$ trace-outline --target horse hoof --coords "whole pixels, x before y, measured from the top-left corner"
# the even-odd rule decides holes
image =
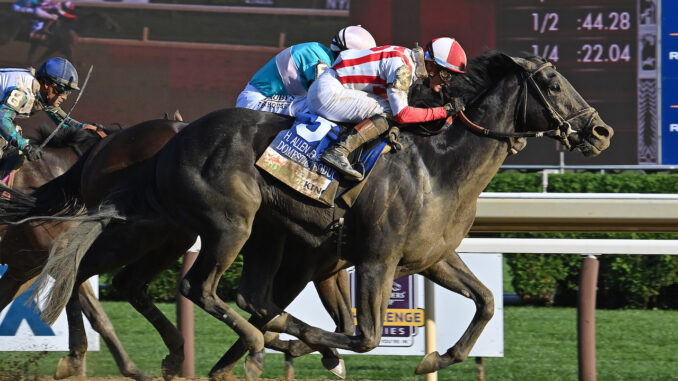
[[[430,373],[439,370],[438,364],[440,357],[439,353],[436,351],[429,353],[421,360],[415,371],[415,374],[420,375]]]
[[[261,351],[251,352],[247,357],[244,364],[244,373],[246,381],[254,381],[258,380],[264,368],[265,354],[263,348]]]
[[[339,358],[325,358],[323,357],[321,361],[323,365],[327,370],[341,379],[345,379],[346,375],[346,369],[345,364],[343,359]]]
[[[163,360],[162,363],[162,376],[165,381],[170,381],[179,375],[183,361],[183,355],[168,354]]]
[[[210,373],[209,378],[210,381],[239,381],[238,378],[233,375],[230,369],[223,369],[216,372],[214,372]]]
[[[81,361],[80,360],[70,356],[65,356],[60,358],[56,367],[54,379],[62,379],[74,376],[81,377],[85,377],[85,370]]]
[[[133,369],[123,373],[125,376],[133,379],[136,381],[151,381],[152,379],[153,378],[146,375],[140,369],[136,368]]]

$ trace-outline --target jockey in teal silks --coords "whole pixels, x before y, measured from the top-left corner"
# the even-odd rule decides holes
[[[344,28],[337,33],[332,41],[330,49],[317,42],[309,42],[291,46],[279,53],[259,70],[255,74],[237,100],[236,107],[265,111],[294,116],[301,112],[307,112],[306,95],[312,81],[327,67],[331,66],[339,52],[349,49],[368,49],[376,46],[376,42],[369,32],[359,25]]]
[[[61,103],[67,99],[69,93],[74,90],[79,90],[77,71],[69,61],[63,58],[53,58],[46,61],[38,70],[10,68],[0,70],[0,158],[8,145],[16,146],[30,161],[41,159],[42,151],[38,146],[30,144],[28,140],[22,137],[14,122],[15,118],[26,118],[40,111],[45,111],[50,118],[58,125],[62,123],[63,127],[83,128],[88,125],[70,118],[60,107]]]

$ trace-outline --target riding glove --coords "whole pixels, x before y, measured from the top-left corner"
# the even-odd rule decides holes
[[[44,152],[43,151],[40,147],[35,145],[27,144],[22,150],[24,154],[29,161],[35,161],[40,160]]]
[[[465,105],[463,99],[459,97],[457,97],[452,99],[452,101],[448,103],[443,106],[447,112],[447,116],[453,116],[460,112],[460,111],[464,110]]]

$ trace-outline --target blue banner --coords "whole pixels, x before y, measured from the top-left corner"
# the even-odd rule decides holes
[[[661,27],[662,45],[661,51],[662,63],[661,71],[662,89],[661,115],[662,119],[662,164],[678,164],[678,1],[672,0],[663,0],[662,5]]]

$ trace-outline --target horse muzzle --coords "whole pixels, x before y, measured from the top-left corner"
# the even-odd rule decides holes
[[[601,119],[597,113],[593,113],[582,129],[575,129],[577,132],[567,137],[571,150],[577,149],[581,151],[584,156],[596,156],[609,147],[611,139],[614,134],[614,130]]]

